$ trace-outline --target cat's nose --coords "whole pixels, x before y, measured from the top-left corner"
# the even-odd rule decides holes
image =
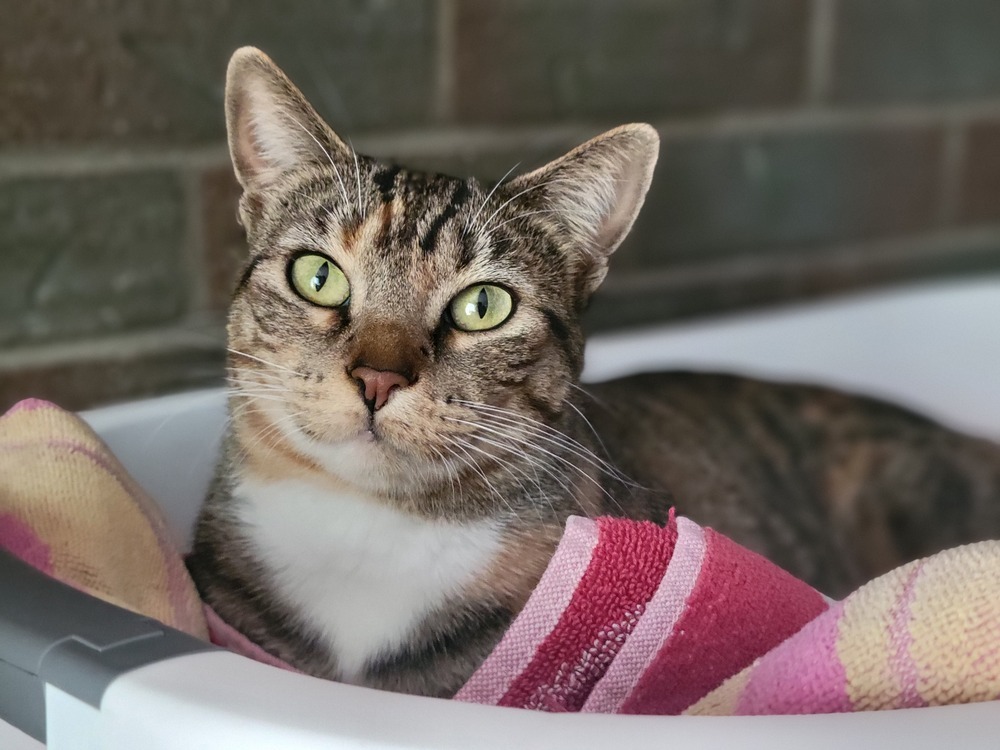
[[[392,392],[398,388],[404,388],[412,383],[409,379],[398,372],[374,369],[366,366],[359,366],[352,370],[350,374],[359,383],[365,402],[373,412],[382,408],[387,402]]]

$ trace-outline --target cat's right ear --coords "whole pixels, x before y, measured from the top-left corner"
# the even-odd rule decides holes
[[[266,192],[288,174],[310,164],[336,164],[349,154],[347,147],[323,121],[295,86],[267,55],[254,47],[242,47],[235,52],[229,62],[226,81],[225,106],[230,153],[237,179],[246,192],[253,193]]]

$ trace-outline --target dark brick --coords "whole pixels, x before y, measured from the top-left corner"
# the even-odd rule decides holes
[[[667,140],[663,146],[649,198],[633,232],[614,261],[623,269],[709,262],[724,256],[762,256],[794,250],[805,255],[831,242],[908,233],[935,226],[939,213],[942,149],[942,134],[934,128],[884,128],[877,129],[772,133],[726,137],[701,136]]]
[[[186,233],[182,191],[175,177],[164,173],[57,179],[13,179],[0,181],[0,346],[127,329],[171,320],[181,315],[187,295],[182,248]]]
[[[456,4],[455,61],[457,117],[466,121],[495,122],[561,119],[574,116],[620,120],[785,104],[797,101],[802,93],[808,4],[799,0],[625,0],[613,3],[596,0],[515,1],[463,0]]]
[[[248,255],[248,250],[245,235],[237,220],[237,207],[240,190],[231,169],[227,167],[206,172],[201,178],[203,245],[205,256],[203,272],[207,275],[208,294],[207,307],[213,311],[223,311],[227,309],[233,289]]]
[[[605,285],[596,295],[586,318],[587,331],[594,332],[743,311],[750,308],[804,301],[887,285],[1000,272],[1000,226],[968,237],[962,233],[904,239],[852,248],[828,247],[807,257],[790,256],[770,263],[754,263],[752,259],[721,264],[713,268],[679,269],[673,277],[666,271],[656,280],[640,274],[629,274],[613,268]]]
[[[978,122],[968,128],[961,192],[960,220],[967,222],[987,222],[1000,220],[1000,122]]]
[[[224,352],[220,346],[170,348],[158,352],[27,367],[13,372],[0,371],[0,414],[16,402],[28,397],[45,399],[71,410],[81,410],[110,403],[199,388],[222,386],[224,378]]]
[[[56,0],[6,3],[0,28],[0,94],[4,115],[0,120],[0,145],[104,142],[109,143],[188,143],[218,140],[223,134],[222,96],[226,59],[236,47],[251,43],[264,49],[286,70],[323,113],[347,133],[356,129],[426,122],[434,106],[434,6],[430,0],[354,0],[346,3],[311,0],[279,4],[258,0],[173,0],[83,0],[69,3]]]
[[[836,34],[831,92],[835,100],[845,102],[893,102],[957,100],[995,96],[1000,93],[1000,5],[994,0],[841,0],[837,3]]]

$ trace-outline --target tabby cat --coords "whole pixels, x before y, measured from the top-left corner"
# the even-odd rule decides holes
[[[648,125],[627,125],[602,134],[546,166],[498,185],[400,169],[355,153],[326,125],[282,72],[262,52],[244,47],[233,56],[228,70],[226,110],[232,159],[243,192],[239,212],[252,249],[228,316],[230,421],[222,461],[201,514],[190,566],[201,593],[222,617],[272,653],[307,673],[357,684],[435,696],[451,696],[490,652],[537,582],[571,514],[611,514],[664,522],[669,506],[750,546],[828,593],[836,595],[905,560],[1000,531],[1000,448],[956,434],[899,408],[818,388],[777,385],[730,376],[681,373],[643,375],[583,388],[577,383],[584,358],[580,316],[605,274],[609,257],[629,231],[650,184],[659,138]]]

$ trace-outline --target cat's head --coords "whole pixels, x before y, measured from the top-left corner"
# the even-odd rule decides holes
[[[226,109],[231,155],[243,193],[239,212],[252,252],[233,300],[229,324],[233,416],[262,447],[279,440],[346,481],[367,490],[392,495],[453,480],[491,461],[511,460],[504,447],[515,434],[527,435],[533,424],[559,425],[583,363],[582,311],[607,272],[607,260],[629,231],[648,189],[658,149],[657,133],[648,125],[626,125],[599,136],[544,167],[493,187],[469,180],[409,171],[358,154],[328,127],[283,73],[262,52],[246,47],[233,55],[227,76]]]

